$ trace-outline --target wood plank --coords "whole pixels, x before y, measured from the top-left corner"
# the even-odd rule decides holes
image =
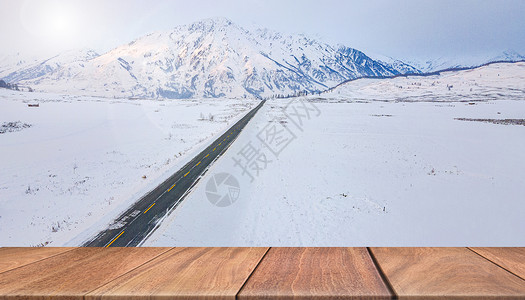
[[[485,247],[481,248],[470,248],[475,252],[509,271],[525,280],[525,247],[515,247],[511,248],[507,247],[494,247],[488,248]]]
[[[194,299],[233,299],[266,252],[268,248],[175,248],[167,253],[108,284],[88,294],[85,299],[117,299],[130,298],[125,296],[133,295],[133,299],[186,299],[190,297]]]
[[[516,299],[525,297],[525,281],[488,261],[466,248],[372,248],[372,253],[400,299],[408,298],[413,299]]]
[[[332,297],[336,299],[391,299],[391,294],[382,280],[366,248],[271,248],[268,253],[242,289],[238,296],[239,299],[315,299],[321,297]]]
[[[8,271],[0,274],[0,299],[52,299],[82,299],[83,295],[124,274],[169,250],[169,248],[78,248],[59,255]]]
[[[33,247],[28,248],[10,247],[5,248],[0,248],[0,273],[25,265],[47,258],[48,258],[71,250],[75,248],[65,248],[41,247],[37,248]]]

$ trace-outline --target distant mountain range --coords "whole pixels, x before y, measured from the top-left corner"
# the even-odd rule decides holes
[[[372,58],[360,51],[344,46],[331,45],[300,35],[286,35],[266,29],[249,31],[224,18],[213,18],[177,27],[170,31],[149,34],[101,55],[91,50],[69,51],[44,60],[22,58],[20,54],[0,58],[0,77],[7,82],[30,86],[36,90],[61,93],[92,95],[110,97],[165,98],[222,97],[255,97],[260,98],[292,94],[306,91],[311,93],[322,91],[348,80],[366,76],[387,76],[416,73],[451,63],[434,62],[413,64],[386,57]]]
[[[88,61],[99,56],[99,54],[92,50],[86,49],[76,50],[67,51],[55,56],[45,59],[29,58],[25,58],[19,53],[0,58],[0,77],[9,82],[17,83],[42,77],[57,71],[62,67],[72,63],[86,61]]]
[[[457,101],[466,102],[496,100],[525,100],[525,62],[506,63],[493,63],[480,67],[463,70],[455,70],[427,76],[414,75],[410,76],[401,76],[384,79],[362,79],[346,82],[320,96],[315,95],[316,100],[320,97],[328,101],[401,101],[405,102],[434,101]]]
[[[525,60],[525,55],[522,55],[512,50],[508,50],[500,53],[494,53],[482,55],[463,57],[441,57],[433,59],[419,60],[413,60],[407,59],[405,62],[415,67],[424,73],[426,73],[448,69],[477,67],[492,62],[513,62]]]

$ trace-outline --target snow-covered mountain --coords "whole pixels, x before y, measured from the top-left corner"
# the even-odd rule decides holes
[[[75,62],[86,62],[100,55],[90,49],[81,49],[79,50],[72,50],[64,52],[52,57],[44,59],[33,58],[24,58],[19,54],[3,57],[5,58],[0,59],[0,78],[3,78],[7,82],[15,83],[40,78],[52,73],[58,70],[62,67]]]
[[[414,60],[407,59],[406,62],[425,73],[456,68],[468,68],[480,66],[492,62],[513,62],[525,60],[525,55],[522,55],[512,50],[508,50],[497,53],[491,53],[482,55],[463,57],[464,56],[450,57],[441,57],[432,59]]]
[[[401,74],[420,74],[421,72],[420,70],[412,65],[391,57],[380,54],[374,53],[367,53],[368,56],[376,61],[377,61],[394,69]]]
[[[10,74],[17,71],[22,69],[32,64],[38,63],[42,59],[32,56],[27,56],[21,53],[15,53],[13,54],[0,56],[0,78],[6,78]]]
[[[386,76],[419,71],[412,67],[399,61],[384,62],[375,60],[357,50],[343,46],[334,46],[314,40],[302,35],[287,35],[264,29],[248,31],[224,18],[215,18],[177,27],[170,31],[153,33],[116,48],[100,56],[93,52],[86,52],[64,57],[58,56],[2,76],[9,82],[16,82],[31,86],[37,90],[116,97],[177,98],[208,97],[264,97],[293,94],[298,91],[319,92],[347,80],[365,76]]]

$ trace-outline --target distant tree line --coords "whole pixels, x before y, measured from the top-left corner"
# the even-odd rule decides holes
[[[0,88],[4,88],[13,90],[20,91],[22,90],[20,86],[19,88],[19,85],[15,83],[14,84],[8,83],[3,80],[0,80]],[[33,90],[31,87],[27,87],[27,89],[29,92],[33,92]]]
[[[294,93],[290,94],[275,94],[268,97],[258,97],[262,100],[275,99],[284,99],[298,97],[312,95],[321,95],[322,92],[320,91],[310,91],[304,90],[306,91],[295,91]]]

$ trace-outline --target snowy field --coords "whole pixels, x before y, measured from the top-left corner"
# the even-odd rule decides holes
[[[225,155],[212,166],[201,182],[161,227],[147,242],[146,246],[454,246],[525,246],[525,175],[525,126],[496,124],[488,122],[462,121],[456,118],[479,119],[525,119],[525,101],[515,101],[525,99],[524,63],[465,71],[463,81],[455,74],[446,74],[432,78],[428,77],[357,81],[332,92],[288,104],[286,99],[269,101],[254,118]],[[214,206],[207,198],[210,188],[206,183],[222,172],[232,175],[239,182],[239,196],[232,196],[236,201],[225,207]],[[417,86],[419,91],[395,94],[399,86]],[[439,81],[440,91],[432,91],[432,81]],[[228,193],[227,185],[219,185],[218,193]]]
[[[255,101],[222,99],[153,101],[124,99],[120,100],[34,93],[23,93],[0,89],[0,246],[76,245],[97,232],[142,195],[180,168],[189,159],[256,104]],[[39,104],[39,107],[28,107],[28,104]]]
[[[491,65],[474,70],[445,73],[437,76],[353,81],[330,92],[293,100],[285,99],[268,101],[228,150],[210,169],[196,187],[144,246],[436,246],[525,246],[525,176],[525,100],[525,63]],[[0,89],[0,246],[76,246],[101,230],[132,203],[176,171],[254,105],[258,101],[221,99],[160,101],[96,98],[34,93],[23,93]],[[211,195],[228,195],[232,204],[220,208],[207,199]],[[220,178],[229,178],[228,184],[214,181]],[[232,176],[220,177],[222,172]]]

